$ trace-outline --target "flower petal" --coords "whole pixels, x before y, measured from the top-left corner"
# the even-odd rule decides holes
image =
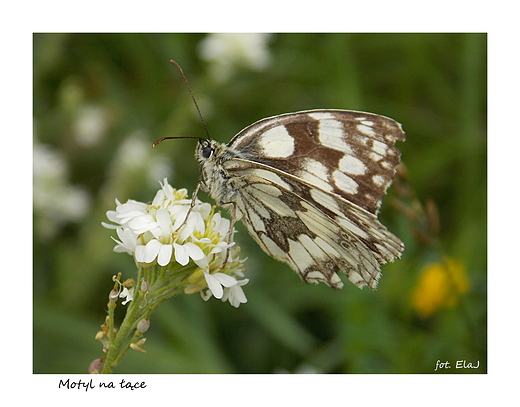
[[[183,227],[180,231],[179,235],[179,239],[182,243],[191,236],[195,230],[199,231],[204,232],[205,225],[200,213],[192,211],[189,215],[188,219]]]
[[[233,307],[238,308],[241,303],[246,303],[247,299],[241,287],[249,282],[249,279],[238,280],[236,285],[224,289],[224,294],[222,298],[222,302],[228,300]]]
[[[161,208],[157,211],[156,215],[156,219],[163,236],[168,236],[171,232],[171,220],[168,212],[165,208]]]
[[[203,270],[207,270],[209,266],[210,258],[205,256],[202,259],[194,260],[195,264],[197,264],[197,266]]]
[[[178,230],[179,228],[183,223],[186,218],[189,208],[189,206],[185,205],[181,206],[174,206],[172,209],[174,210],[173,214],[175,217],[175,219],[172,230]]]
[[[103,222],[101,222],[102,226],[108,229],[116,229],[120,226],[118,225],[114,225]]]
[[[161,183],[159,182],[161,186],[161,190],[162,190],[165,196],[168,200],[174,201],[175,199],[173,195],[173,187],[170,187],[172,186],[168,184],[167,178],[164,178],[163,183]]]
[[[152,229],[158,226],[157,221],[156,223],[151,215],[143,215],[133,219],[128,222],[128,226],[138,234],[143,233]]]
[[[214,297],[219,299],[222,298],[223,294],[223,289],[220,283],[215,276],[210,274],[206,272],[204,272],[204,276],[208,285],[209,290],[211,291]]]
[[[135,260],[139,263],[145,263],[146,249],[146,247],[142,245],[138,245],[136,248],[135,253]]]
[[[116,231],[121,241],[111,238],[119,244],[114,248],[114,251],[119,252],[126,252],[132,255],[134,254],[137,245],[136,236],[131,230],[118,227]]]
[[[214,273],[213,276],[218,280],[220,284],[226,287],[231,287],[237,284],[237,280],[233,277],[229,275],[221,273]]]
[[[189,261],[189,256],[184,246],[174,243],[174,248],[175,258],[177,262],[183,266],[185,266]]]
[[[127,305],[125,304],[133,300],[133,288],[129,290],[128,289],[127,287],[124,287],[122,291],[119,295],[120,298],[126,298],[126,300],[122,302],[122,305]]]
[[[208,203],[200,203],[197,207],[197,211],[200,212],[202,219],[207,219],[211,212],[212,208],[212,206]]]
[[[241,286],[237,285],[238,286],[232,287],[229,289],[231,292],[230,298],[230,302],[234,307],[238,307],[241,303],[247,303],[247,299]]]
[[[117,216],[119,214],[115,211],[107,211],[106,214],[107,218],[111,221],[115,223],[119,223],[119,220]]]
[[[204,301],[208,301],[210,297],[211,299],[212,293],[209,289],[204,291],[200,291],[201,296]]]
[[[183,246],[188,254],[193,260],[198,261],[196,260],[201,260],[205,257],[204,253],[201,248],[194,244],[194,243],[189,242],[183,245]]]
[[[151,204],[154,208],[155,207],[161,206],[162,203],[165,197],[164,198],[164,194],[163,190],[159,190],[153,200]]]
[[[145,251],[144,262],[146,263],[150,263],[154,261],[159,253],[160,250],[162,246],[162,244],[158,241],[154,239],[147,243],[145,247]]]
[[[172,245],[162,245],[159,252],[157,259],[160,266],[165,266],[170,262],[172,255],[173,248]]]

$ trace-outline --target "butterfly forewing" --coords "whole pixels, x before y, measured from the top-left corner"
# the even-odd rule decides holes
[[[380,264],[400,256],[404,248],[402,242],[385,228],[375,217],[383,196],[393,177],[400,155],[394,145],[397,140],[404,140],[404,134],[399,124],[389,118],[367,113],[337,110],[316,110],[281,115],[261,120],[238,133],[227,146],[213,141],[204,141],[199,145],[198,154],[206,189],[219,204],[230,208],[234,220],[242,218],[249,232],[267,254],[290,265],[305,282],[323,282],[335,288],[343,286],[337,272],[344,273],[355,285],[375,287],[380,276]]]
[[[368,113],[338,110],[315,110],[281,115],[261,120],[248,127],[234,137],[229,146],[240,152],[245,159],[262,163],[300,178],[325,191],[336,193],[353,203],[373,213],[378,211],[382,198],[391,182],[401,155],[394,145],[397,140],[404,140],[404,133],[398,123],[386,117]]]

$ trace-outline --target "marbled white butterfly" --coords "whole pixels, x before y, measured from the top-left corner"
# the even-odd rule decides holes
[[[344,285],[337,273],[343,272],[359,288],[367,285],[374,290],[380,277],[380,265],[400,257],[404,249],[404,244],[378,221],[377,216],[382,198],[391,182],[400,159],[400,151],[394,147],[396,141],[406,139],[401,126],[392,119],[375,114],[352,111],[327,109],[304,111],[280,115],[260,120],[241,131],[226,145],[210,139],[199,139],[195,157],[200,162],[202,179],[197,186],[210,194],[220,206],[230,209],[233,223],[241,219],[256,242],[269,255],[288,264],[308,283],[323,282],[334,288],[340,288]]]

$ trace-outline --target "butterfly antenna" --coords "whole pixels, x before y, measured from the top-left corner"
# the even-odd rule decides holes
[[[197,110],[198,114],[203,126],[208,139],[211,139],[207,127],[203,118],[200,110],[193,93],[186,77],[182,69],[179,64],[175,61],[174,60],[170,60],[170,64],[171,62],[179,71],[186,85]]]

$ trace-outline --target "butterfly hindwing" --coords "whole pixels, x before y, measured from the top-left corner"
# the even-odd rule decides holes
[[[383,226],[374,215],[350,203],[336,194],[325,192],[292,176],[261,164],[237,160],[228,164],[234,168],[228,172],[233,176],[241,180],[240,194],[236,202],[236,208],[251,235],[264,250],[273,257],[287,263],[307,282],[317,282],[322,281],[337,289],[343,285],[337,274],[342,272],[356,285],[360,287],[367,285],[374,289],[380,276],[379,264],[398,257],[402,250],[402,243]]]

